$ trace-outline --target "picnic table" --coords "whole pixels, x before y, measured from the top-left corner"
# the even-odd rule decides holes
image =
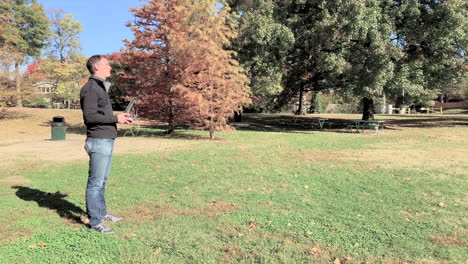
[[[304,128],[317,127],[320,129],[322,129],[325,123],[325,121],[330,120],[327,118],[308,118],[310,117],[304,118],[300,117],[296,117],[291,120],[292,121],[286,122],[281,123],[285,125],[295,126],[299,126]]]
[[[328,118],[313,118],[312,120],[312,124],[317,125],[318,125],[319,129],[322,129],[325,122],[326,120],[327,122]]]
[[[375,134],[377,134],[382,131],[383,131],[384,128],[383,123],[386,121],[380,120],[352,120],[353,124],[352,126],[351,124],[351,131],[354,127],[359,133],[364,133],[364,132],[366,128],[371,129],[373,129]]]
[[[325,122],[326,120],[327,122],[328,118],[304,118],[303,126],[306,127],[319,127],[317,128],[322,129]]]

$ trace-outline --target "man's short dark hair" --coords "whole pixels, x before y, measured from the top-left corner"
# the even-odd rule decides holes
[[[97,71],[96,70],[94,66],[96,64],[103,58],[105,58],[105,56],[101,55],[92,55],[88,60],[86,64],[87,68],[91,74],[93,74]]]

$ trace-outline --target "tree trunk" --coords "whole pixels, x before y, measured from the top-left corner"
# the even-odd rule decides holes
[[[365,97],[362,101],[363,101],[363,113],[362,120],[373,120],[375,111],[374,106],[373,99]]]
[[[173,133],[175,129],[174,126],[174,124],[173,123],[169,123],[166,131],[166,135],[167,133],[168,135]]]
[[[214,134],[215,132],[213,128],[210,128],[209,134],[210,140],[213,140],[214,138]]]
[[[172,134],[174,132],[175,128],[174,120],[173,105],[172,98],[169,102],[169,107],[170,107],[169,111],[168,126],[166,133],[167,134]]]
[[[242,112],[240,111],[235,111],[234,114],[234,122],[242,122]]]
[[[16,107],[23,107],[22,102],[21,96],[22,98],[21,91],[21,77],[19,71],[19,62],[16,62],[15,65],[15,72],[16,86],[17,98],[16,103]]]
[[[299,92],[299,104],[298,108],[296,112],[296,115],[305,115],[307,114],[307,110],[304,105],[306,100],[305,99],[305,94],[302,88],[301,88]]]
[[[310,102],[311,102],[309,110],[310,113],[320,113],[322,110],[322,106],[320,100],[320,92],[316,91],[314,91]]]
[[[404,102],[405,91],[403,90],[400,96],[397,96],[396,101],[396,108],[402,108],[400,107],[404,106],[405,100]]]

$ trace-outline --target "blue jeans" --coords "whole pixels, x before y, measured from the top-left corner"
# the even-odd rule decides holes
[[[89,170],[86,194],[86,201],[87,213],[90,219],[90,226],[92,227],[101,224],[103,218],[107,213],[105,198],[105,186],[110,174],[112,159],[112,155],[114,144],[114,139],[87,138],[84,147],[90,158],[89,165]]]

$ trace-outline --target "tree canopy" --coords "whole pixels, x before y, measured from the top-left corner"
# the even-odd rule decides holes
[[[421,103],[433,98],[436,92],[446,89],[456,84],[463,75],[466,50],[467,6],[466,1],[420,0],[402,1],[380,0],[352,1],[344,0],[333,1],[314,0],[231,0],[227,3],[241,14],[241,43],[246,44],[236,46],[241,64],[245,66],[250,75],[252,88],[260,94],[266,95],[271,91],[282,92],[276,94],[276,103],[277,107],[296,101],[300,103],[297,113],[305,113],[303,95],[309,91],[317,92],[325,90],[333,90],[347,96],[363,98],[370,102],[385,95],[398,104]],[[260,45],[264,35],[273,27],[285,28],[284,32],[292,32],[293,40],[280,43],[293,45],[289,48],[282,48],[283,56],[276,53],[278,45],[269,45],[276,42],[270,40],[268,44]],[[282,76],[280,83],[283,87],[276,90],[254,89],[257,84],[261,83],[265,75],[259,74],[252,65],[261,65],[259,68],[268,73],[268,69],[283,69],[275,76]],[[271,64],[278,68],[259,63],[256,56],[262,54],[267,58],[269,54],[276,54],[274,58],[286,58]],[[259,24],[266,20],[265,16],[270,19],[267,26]],[[249,19],[255,13],[259,19]],[[373,118],[371,113],[363,118]],[[271,77],[276,74],[266,74]]]
[[[162,1],[153,0],[137,9],[132,9],[136,18],[135,22],[129,25],[135,33],[134,41],[127,41],[127,51],[124,55],[127,71],[122,83],[127,86],[128,93],[132,96],[136,96],[140,99],[139,104],[140,114],[148,118],[164,121],[169,124],[168,132],[172,132],[176,124],[185,124],[195,127],[209,130],[211,139],[215,131],[227,126],[227,119],[250,99],[247,84],[247,79],[235,59],[232,51],[225,49],[237,34],[235,21],[225,8],[216,9],[217,2],[213,0],[194,1],[188,0]]]
[[[0,4],[0,19],[2,26],[0,26],[0,58],[4,61],[12,62],[15,66],[15,72],[17,96],[17,106],[22,106],[21,93],[21,76],[19,72],[19,66],[26,61],[27,57],[34,57],[39,56],[42,49],[46,46],[49,35],[49,22],[44,12],[42,5],[33,0],[3,0]]]
[[[239,19],[239,37],[233,41],[233,47],[237,50],[238,58],[245,70],[250,80],[249,86],[251,88],[253,100],[253,107],[257,110],[271,110],[273,96],[283,92],[283,78],[287,75],[286,62],[286,57],[292,49],[295,40],[291,29],[278,20],[279,16],[275,13],[280,12],[273,0],[253,0],[251,1],[228,1],[228,5],[234,10],[242,14]]]
[[[48,52],[48,57],[53,57],[57,59],[61,62],[65,62],[79,51],[80,47],[79,35],[83,30],[82,25],[79,21],[73,20],[73,14],[65,14],[64,16],[64,11],[60,9],[57,10],[53,10],[50,16],[51,28],[51,35],[49,47]]]

